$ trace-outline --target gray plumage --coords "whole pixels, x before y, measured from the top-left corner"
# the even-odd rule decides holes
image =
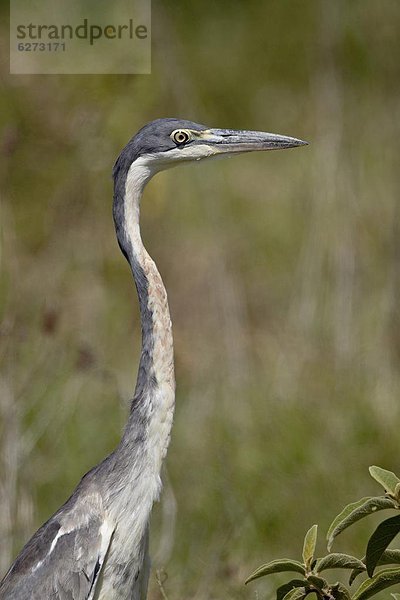
[[[142,347],[136,386],[127,423],[120,443],[115,451],[85,475],[69,499],[33,536],[20,553],[0,584],[0,599],[17,600],[142,600],[146,598],[149,573],[148,544],[149,519],[153,503],[161,490],[160,469],[167,450],[174,411],[175,389],[172,330],[166,292],[156,266],[142,244],[139,222],[140,202],[144,186],[155,173],[178,164],[220,155],[297,146],[306,143],[294,138],[259,132],[213,129],[187,120],[159,119],[144,126],[129,142],[114,165],[114,193],[113,214],[118,243],[131,268],[138,294],[142,329]]]

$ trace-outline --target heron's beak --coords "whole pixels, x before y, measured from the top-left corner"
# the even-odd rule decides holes
[[[295,138],[281,135],[257,131],[221,129],[209,129],[200,133],[200,139],[205,143],[215,149],[216,154],[223,153],[241,153],[255,151],[261,151],[281,149],[307,145],[308,142]]]

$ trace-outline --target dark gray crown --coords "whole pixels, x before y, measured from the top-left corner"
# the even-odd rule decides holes
[[[183,128],[197,130],[203,130],[208,128],[206,126],[188,120],[173,118],[161,118],[150,122],[143,126],[131,139],[120,154],[114,166],[113,173],[114,180],[122,174],[126,176],[132,162],[141,156],[146,154],[158,152],[165,152],[176,147],[174,141],[170,138],[170,134],[176,129]]]

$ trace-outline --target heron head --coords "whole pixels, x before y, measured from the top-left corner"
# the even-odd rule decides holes
[[[305,145],[308,143],[292,137],[257,131],[210,128],[206,126],[191,121],[171,118],[166,118],[153,121],[145,125],[130,141],[119,157],[116,168],[120,162],[132,164],[137,161],[143,167],[147,168],[150,176],[157,172],[182,163],[191,162],[213,157],[228,156],[238,153],[282,149]]]

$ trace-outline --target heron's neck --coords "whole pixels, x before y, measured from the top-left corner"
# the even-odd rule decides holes
[[[154,468],[159,470],[168,445],[172,423],[175,395],[175,386],[172,329],[166,291],[156,265],[147,252],[141,240],[139,219],[140,213],[140,202],[144,186],[151,177],[151,173],[146,165],[141,164],[139,159],[130,166],[124,185],[116,183],[113,209],[117,235],[119,244],[131,267],[137,289],[139,300],[142,331],[142,347],[136,387],[128,422],[122,442],[137,441],[146,436],[146,446],[154,449]]]

